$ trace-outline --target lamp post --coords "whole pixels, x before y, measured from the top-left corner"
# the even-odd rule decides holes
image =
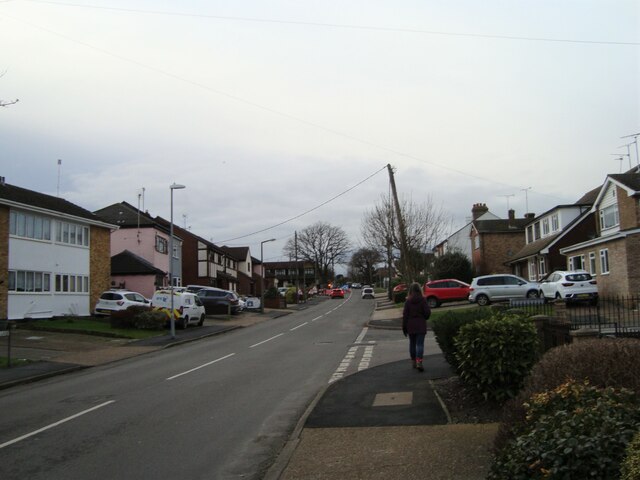
[[[261,295],[260,312],[264,314],[264,296],[265,280],[264,282],[265,271],[263,261],[263,247],[264,243],[272,242],[277,239],[273,238],[268,240],[262,241],[260,245],[261,247],[260,261],[261,265]]]
[[[186,188],[185,185],[181,185],[174,182],[170,187],[170,228],[169,251],[169,272],[170,294],[171,299],[170,302],[170,321],[171,335],[172,339],[175,339],[175,328],[174,305],[174,297],[173,262],[173,191],[177,189],[182,189]]]

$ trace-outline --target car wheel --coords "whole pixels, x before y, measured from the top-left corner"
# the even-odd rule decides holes
[[[526,297],[529,298],[538,298],[538,292],[534,290],[530,290],[527,294]]]
[[[430,308],[436,308],[439,306],[439,302],[437,298],[432,296],[427,298],[427,304],[429,307]]]
[[[189,320],[188,321],[188,317],[184,316],[181,322],[181,328],[183,329],[187,329]]]
[[[202,326],[204,322],[205,318],[205,314],[202,314],[198,323],[198,326]]]
[[[491,302],[490,301],[487,295],[481,294],[476,297],[476,301],[479,306],[485,306],[489,304]]]

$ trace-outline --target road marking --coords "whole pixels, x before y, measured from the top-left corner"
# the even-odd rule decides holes
[[[86,414],[106,406],[115,402],[115,400],[112,400],[93,407],[89,409],[83,411],[59,421],[27,434],[7,442],[0,444],[0,449],[1,449],[19,442],[33,436],[55,427]]]
[[[308,322],[305,322],[297,326],[290,329],[290,331],[294,331],[308,324]]]
[[[359,335],[356,339],[354,343],[359,344],[357,343],[362,343],[363,340],[368,331],[368,327],[364,327],[360,334]]]
[[[270,338],[258,343],[251,346],[248,348],[253,348],[268,342],[273,340],[283,335],[284,335],[284,333],[280,333],[280,334],[274,336]]]
[[[235,355],[235,353],[231,353],[231,354],[225,356],[204,364],[189,370],[167,378],[166,380],[172,380],[179,377],[193,372],[200,369],[218,362],[228,358]]]
[[[321,315],[321,316],[315,318],[311,320],[311,322],[315,322],[315,321],[320,319],[325,315]]]

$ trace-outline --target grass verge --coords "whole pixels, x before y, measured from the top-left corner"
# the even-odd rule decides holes
[[[108,318],[104,320],[91,317],[65,317],[60,318],[32,321],[19,326],[22,328],[44,331],[67,333],[76,333],[117,338],[138,339],[144,339],[166,334],[166,330],[152,330],[124,329],[112,328]]]

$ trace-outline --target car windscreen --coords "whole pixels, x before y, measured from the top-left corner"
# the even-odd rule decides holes
[[[571,281],[588,281],[592,279],[592,276],[588,273],[578,273],[576,274],[570,274],[566,275],[566,280]]]

